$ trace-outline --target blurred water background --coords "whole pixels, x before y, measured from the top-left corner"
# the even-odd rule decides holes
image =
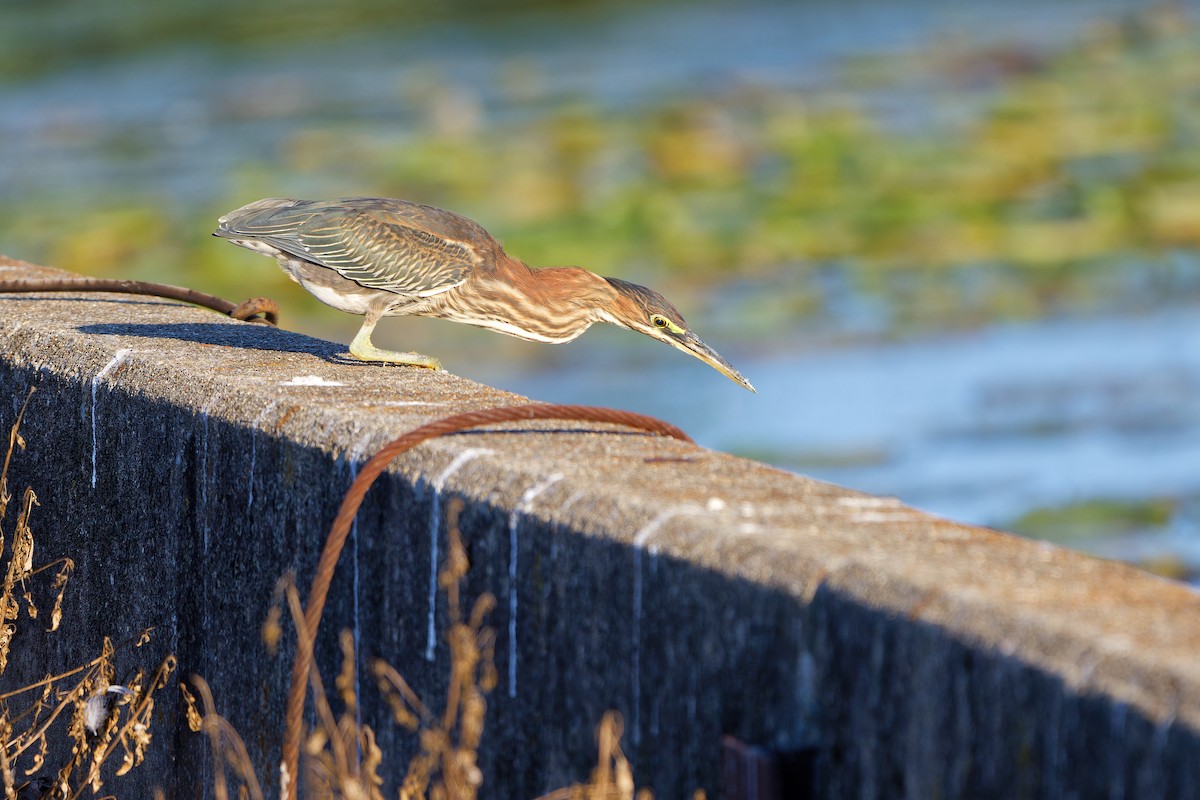
[[[699,363],[641,337],[600,325],[568,347],[540,346],[434,320],[385,320],[375,338],[382,345],[437,354],[450,370],[544,400],[614,405],[675,421],[704,444],[905,501],[936,513],[1063,542],[1194,582],[1200,571],[1200,32],[1189,4],[1101,0],[770,2],[763,0],[340,2],[9,0],[0,5],[0,253],[91,274],[179,283],[237,299],[264,293],[282,302],[286,327],[348,342],[361,320],[324,309],[264,259],[208,237],[218,215],[259,197],[395,196],[441,205],[478,219],[516,256],[534,265],[574,264],[653,286],[672,298],[699,332],[760,388],[753,397]]]

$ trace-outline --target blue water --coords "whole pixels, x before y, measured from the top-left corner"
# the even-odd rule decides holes
[[[581,97],[602,104],[645,103],[659,97],[752,81],[791,87],[822,86],[845,59],[866,54],[918,50],[954,34],[980,44],[1015,42],[1032,47],[1075,40],[1092,21],[1154,4],[1140,0],[1013,0],[1003,3],[914,0],[900,4],[870,0],[854,2],[710,1],[580,9],[571,7],[509,15],[507,23],[489,17],[486,25],[454,24],[416,30],[382,27],[352,35],[289,46],[222,48],[183,41],[15,83],[0,83],[0,198],[111,202],[117,196],[148,192],[168,204],[181,197],[191,203],[225,197],[240,170],[276,160],[298,130],[335,127],[349,137],[400,137],[423,110],[412,92],[433,89],[454,101],[466,124],[476,117],[481,124]],[[328,186],[330,176],[293,176],[288,191],[305,187],[353,193],[352,186]],[[527,81],[505,79],[506,72],[531,67]],[[20,14],[19,6],[0,9],[0,27],[8,14]]]

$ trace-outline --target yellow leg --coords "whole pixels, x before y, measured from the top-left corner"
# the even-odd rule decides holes
[[[361,360],[422,367],[437,370],[441,369],[440,362],[435,358],[412,352],[398,352],[379,349],[369,340],[377,321],[369,315],[353,340],[349,348],[351,355]]]

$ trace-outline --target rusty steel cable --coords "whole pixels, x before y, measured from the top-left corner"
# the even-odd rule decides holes
[[[548,404],[527,404],[492,408],[449,416],[412,430],[389,443],[368,460],[345,494],[342,503],[328,534],[315,572],[304,615],[307,647],[298,644],[286,714],[282,766],[285,775],[287,800],[297,800],[299,779],[299,755],[307,681],[313,658],[312,645],[315,641],[334,571],[358,510],[368,490],[395,457],[417,445],[430,439],[484,425],[515,421],[552,420],[618,424],[691,443],[692,439],[678,427],[649,416],[603,407]]]
[[[32,278],[28,279],[0,280],[0,293],[59,292],[97,292],[135,294],[168,298],[208,308],[238,320],[263,324],[278,325],[279,309],[273,300],[263,297],[253,297],[239,304],[233,303],[222,298],[185,287],[134,280],[91,278]]]

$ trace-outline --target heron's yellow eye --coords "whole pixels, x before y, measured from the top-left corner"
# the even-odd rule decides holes
[[[650,318],[653,325],[657,328],[668,332],[674,335],[682,335],[686,332],[682,327],[676,324],[662,314],[651,314]]]

